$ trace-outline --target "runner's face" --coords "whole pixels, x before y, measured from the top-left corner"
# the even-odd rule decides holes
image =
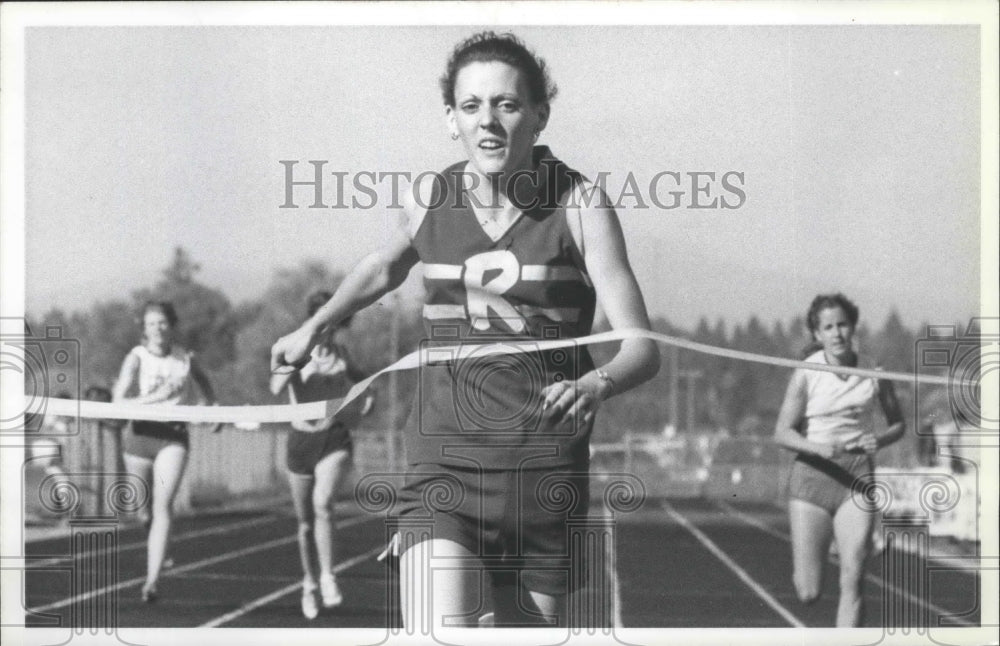
[[[172,328],[167,317],[161,312],[157,310],[150,310],[145,313],[143,320],[143,329],[145,337],[150,344],[159,345],[169,344],[172,340]]]
[[[825,352],[831,357],[841,357],[849,355],[852,351],[852,340],[854,329],[846,313],[841,307],[833,307],[821,310],[818,316],[819,322],[814,334],[817,341],[822,344]]]
[[[481,174],[508,173],[531,167],[531,154],[536,132],[544,128],[548,110],[546,106],[537,106],[531,101],[526,82],[518,69],[500,61],[469,63],[458,72],[455,85],[455,107],[447,107],[449,128],[460,137],[472,166]]]

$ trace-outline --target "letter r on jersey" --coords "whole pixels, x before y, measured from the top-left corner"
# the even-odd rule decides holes
[[[526,325],[522,316],[514,306],[501,296],[516,284],[520,276],[520,265],[514,254],[507,250],[495,250],[474,255],[465,261],[464,281],[467,293],[468,316],[476,330],[484,331],[490,328],[490,309],[510,326],[514,333],[524,332]]]

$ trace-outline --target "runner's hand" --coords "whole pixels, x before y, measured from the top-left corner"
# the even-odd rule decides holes
[[[833,459],[842,455],[847,452],[846,444],[842,442],[836,442],[829,444],[822,444],[821,447],[820,457],[827,459]]]
[[[868,432],[856,439],[844,444],[844,451],[850,453],[875,453],[878,448],[877,441],[873,433]]]
[[[603,400],[605,391],[603,384],[592,372],[577,380],[565,380],[554,383],[542,390],[543,402],[543,417],[552,420],[558,420],[557,425],[565,424],[575,417],[585,424],[591,421]]]
[[[301,368],[309,361],[311,352],[317,341],[317,334],[308,327],[303,326],[279,339],[271,348],[271,373],[283,373]]]

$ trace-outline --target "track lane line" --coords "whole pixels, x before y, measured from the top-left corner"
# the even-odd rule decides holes
[[[221,534],[266,524],[278,520],[276,515],[248,520],[238,521],[197,530],[190,530],[171,538],[171,544],[191,539]],[[32,567],[41,567],[63,563],[74,559],[71,555],[44,557],[37,562],[32,559]],[[139,549],[146,547],[146,541],[142,540],[120,545],[118,549],[118,554]],[[79,556],[91,555],[96,550],[84,550]]]
[[[966,626],[978,626],[974,623],[963,619],[927,600],[917,597],[907,590],[902,589],[891,583],[886,582],[872,573],[865,571],[865,580],[880,587],[883,591],[887,589],[904,596],[911,601],[916,602],[937,613],[939,619],[945,617]],[[728,514],[772,536],[790,543],[790,536],[785,533],[771,527],[762,521],[747,515],[723,501],[712,501],[715,505],[720,507]],[[827,555],[828,562],[839,567],[839,560],[832,555]]]
[[[258,608],[266,605],[278,599],[301,589],[303,585],[301,579],[297,581],[243,605],[237,609],[210,621],[197,626],[201,628],[211,628],[220,626],[244,615]],[[333,572],[337,574],[375,556],[384,548],[379,546],[343,562],[334,567]]]
[[[690,533],[711,553],[728,568],[769,606],[792,626],[802,628],[808,627],[779,602],[741,567],[734,561],[705,534],[679,512],[674,509],[667,501],[663,499],[662,504],[663,508],[673,519]]]
[[[173,568],[163,573],[164,578],[175,576],[179,574],[254,553],[263,551],[297,541],[297,534],[291,536],[277,539],[225,553]],[[73,596],[42,606],[34,608],[27,608],[28,612],[39,613],[60,608],[112,591],[120,590],[145,582],[145,576],[139,576],[110,586],[106,586],[80,595]],[[364,516],[358,516],[337,523],[336,529],[348,527],[375,518]]]
[[[971,568],[966,564],[970,561],[975,561],[981,558],[986,558],[979,555],[966,555],[955,556],[939,555],[935,556],[927,555],[926,558],[936,566],[944,568],[951,568],[955,571],[970,576],[975,576],[977,572],[976,568]],[[772,503],[767,503],[776,509],[783,517],[787,517],[787,510],[780,507]],[[897,549],[903,551],[907,551],[901,545]],[[715,501],[721,504],[728,504],[723,501]]]

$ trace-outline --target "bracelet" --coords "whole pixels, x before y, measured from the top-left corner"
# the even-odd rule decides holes
[[[613,390],[615,386],[615,382],[613,378],[604,370],[596,367],[594,371],[597,376],[601,382],[607,384],[609,393]]]

